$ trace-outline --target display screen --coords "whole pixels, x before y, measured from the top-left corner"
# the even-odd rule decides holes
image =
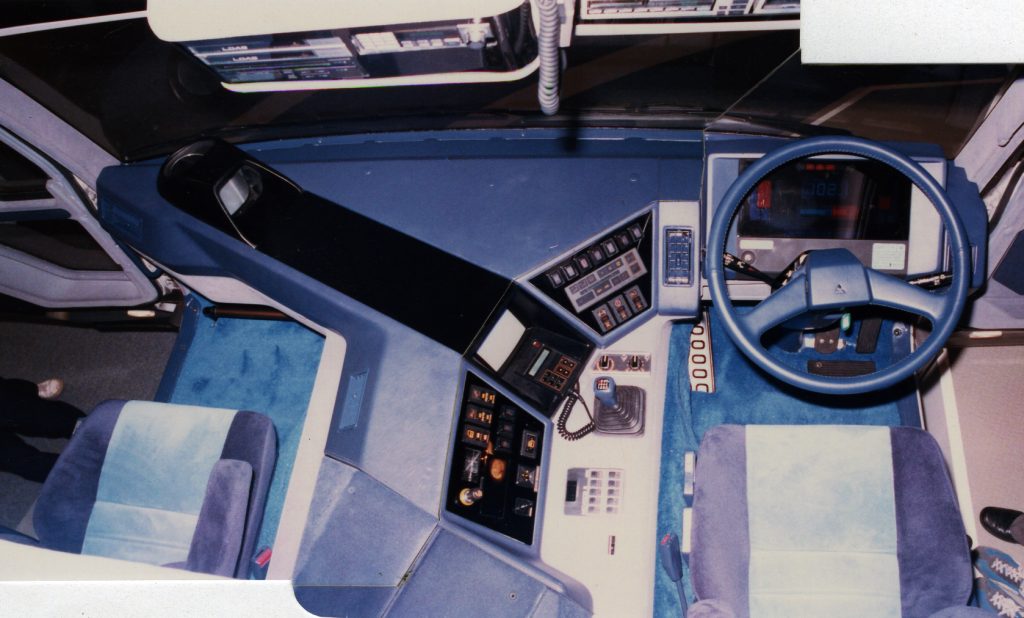
[[[529,369],[527,373],[530,377],[535,377],[540,368],[543,364],[550,354],[550,350],[548,348],[544,348],[538,356],[534,362]]]
[[[867,160],[832,160],[806,159],[790,163],[775,170],[754,187],[744,200],[738,218],[738,233],[740,237],[781,238],[807,238],[890,241],[908,240],[912,183],[904,175],[884,164]],[[740,165],[740,172],[753,162],[744,160]]]

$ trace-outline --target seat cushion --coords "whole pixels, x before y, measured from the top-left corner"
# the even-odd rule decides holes
[[[222,459],[240,460],[252,469],[252,489],[236,528],[245,530],[241,544],[242,555],[251,554],[260,523],[265,498],[275,458],[274,430],[267,417],[249,412],[158,403],[113,401],[101,404],[81,425],[44,485],[35,513],[35,526],[42,544],[49,548],[155,564],[185,563],[189,555],[214,467]],[[233,564],[232,572],[245,572],[243,567]],[[210,513],[221,513],[224,509],[205,509]]]
[[[928,433],[910,428],[814,426],[720,426],[707,432],[698,455],[691,564],[697,598],[725,600],[739,615],[790,615],[803,613],[837,615],[927,615],[944,607],[965,603],[971,587],[970,564],[965,533],[940,452]]]

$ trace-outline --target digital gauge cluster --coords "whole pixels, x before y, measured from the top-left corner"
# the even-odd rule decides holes
[[[838,247],[851,251],[866,267],[898,276],[917,276],[941,271],[943,260],[943,232],[941,222],[925,196],[904,174],[884,163],[872,159],[839,155],[825,155],[799,159],[784,164],[770,172],[754,185],[740,203],[726,250],[763,273],[773,277],[781,273],[804,252]],[[710,158],[708,189],[709,204],[713,211],[732,183],[759,158],[759,154],[723,154]],[[916,161],[940,183],[944,182],[944,161],[925,158]]]

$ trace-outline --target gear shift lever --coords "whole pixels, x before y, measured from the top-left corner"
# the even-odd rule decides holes
[[[604,406],[610,408],[619,408],[619,403],[616,394],[617,392],[616,385],[613,379],[609,377],[599,377],[595,379],[594,386],[595,397]]]
[[[594,382],[595,404],[594,422],[598,431],[603,433],[622,434],[642,434],[644,427],[645,405],[645,390],[635,386],[625,386],[617,387],[614,380],[607,376],[598,376]]]

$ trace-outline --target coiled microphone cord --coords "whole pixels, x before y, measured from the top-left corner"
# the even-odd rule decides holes
[[[595,431],[596,427],[593,417],[589,408],[579,392],[579,384],[577,381],[572,390],[568,395],[563,405],[556,423],[556,428],[560,436],[568,441],[576,441]],[[590,420],[586,425],[574,431],[569,431],[567,428],[568,421],[577,402],[581,402]]]

